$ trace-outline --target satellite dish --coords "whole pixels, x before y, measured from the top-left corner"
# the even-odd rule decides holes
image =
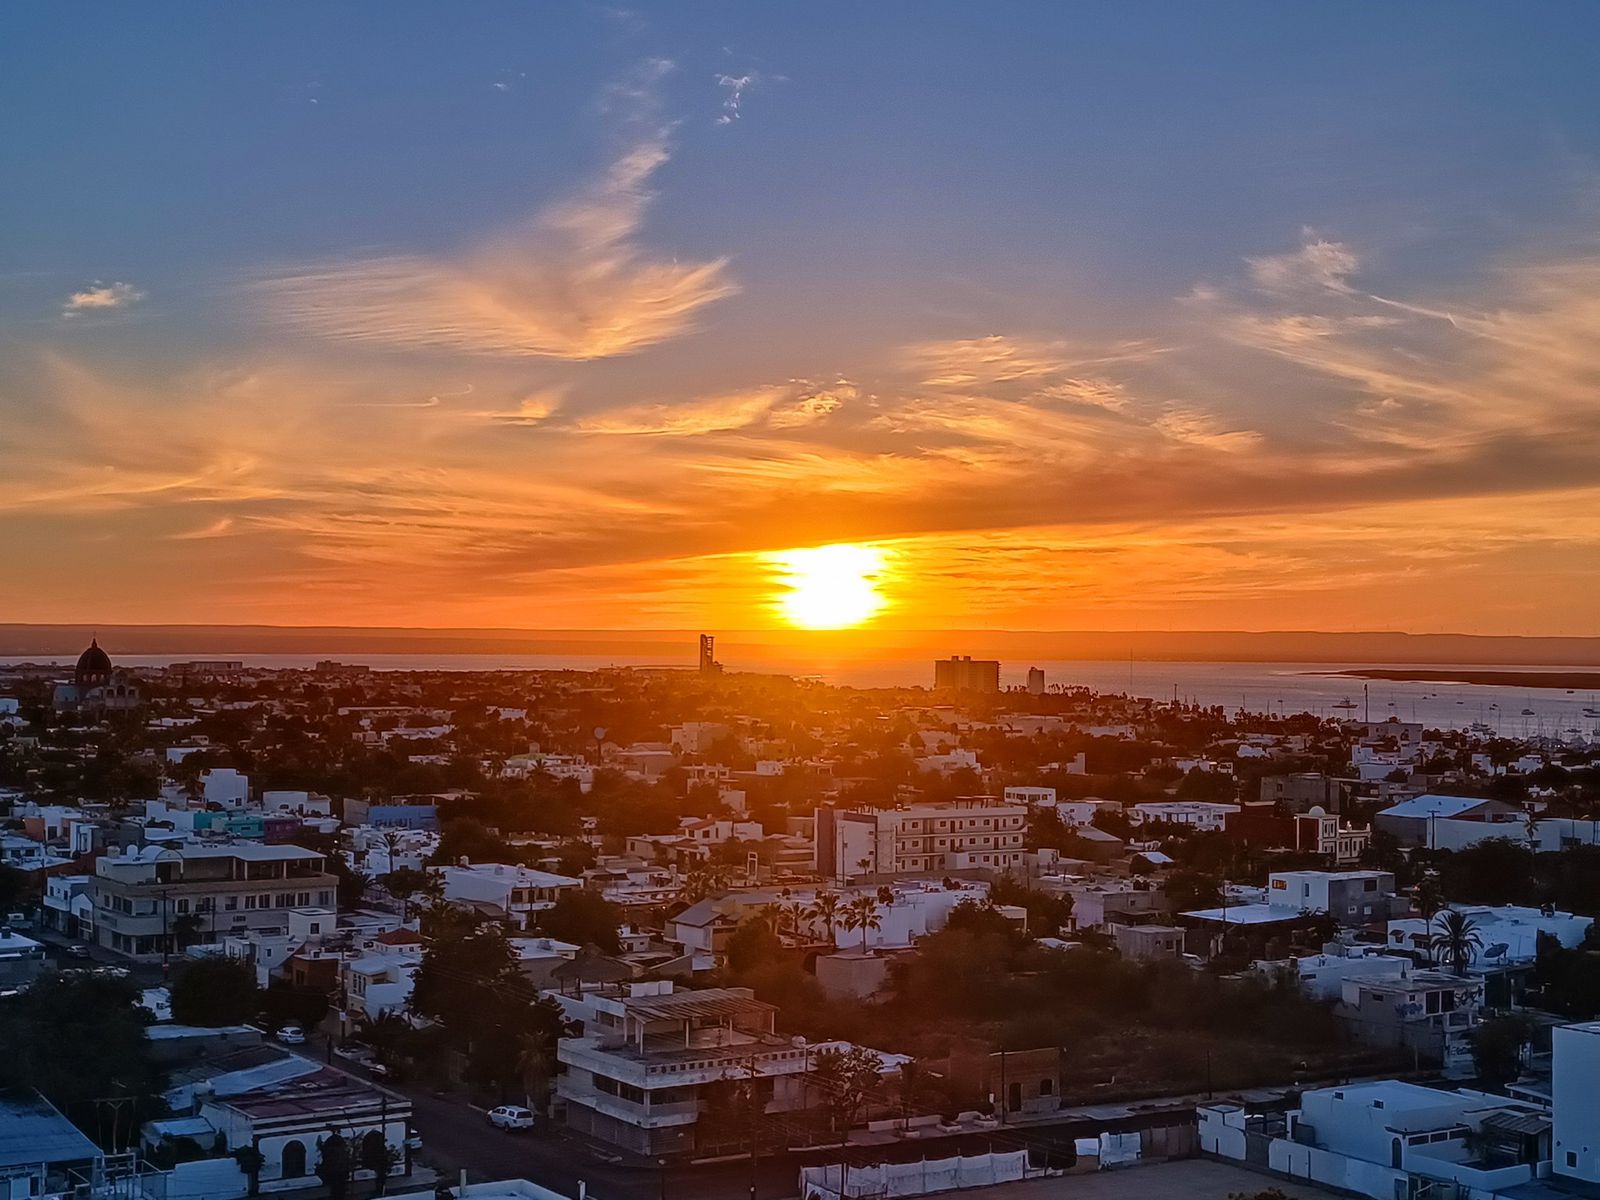
[[[593,731],[593,736],[597,742],[604,741],[608,732],[607,728],[603,726],[596,726]]]
[[[1503,957],[1508,951],[1509,947],[1508,943],[1501,942],[1491,944],[1484,953],[1486,958],[1496,958]]]

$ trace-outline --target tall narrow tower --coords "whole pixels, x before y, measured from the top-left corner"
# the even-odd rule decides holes
[[[698,662],[700,673],[715,673],[719,668],[714,653],[715,636],[708,634],[700,634],[699,639],[699,655]]]

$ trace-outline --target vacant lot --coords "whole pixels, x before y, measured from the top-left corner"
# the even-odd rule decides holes
[[[1323,1200],[1338,1194],[1303,1183],[1281,1182],[1271,1177],[1222,1163],[1203,1160],[1186,1160],[1091,1174],[1007,1184],[970,1193],[975,1200],[1225,1200],[1239,1192],[1248,1197],[1274,1187],[1299,1200]]]

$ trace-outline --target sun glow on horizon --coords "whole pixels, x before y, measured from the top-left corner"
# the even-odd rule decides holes
[[[841,629],[862,625],[876,615],[889,603],[880,589],[887,568],[887,555],[876,547],[844,543],[778,552],[769,557],[776,567],[781,590],[773,602],[782,620],[797,628],[818,630]]]

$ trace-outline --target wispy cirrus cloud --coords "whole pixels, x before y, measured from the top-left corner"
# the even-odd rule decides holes
[[[453,256],[393,255],[334,261],[281,272],[254,285],[269,314],[290,328],[316,336],[389,348],[580,361],[631,354],[693,330],[703,309],[739,291],[725,257],[695,262],[653,255],[640,241],[641,226],[652,197],[651,179],[670,156],[669,127],[653,115],[653,87],[670,65],[655,59],[636,77],[614,85],[606,104],[626,108],[635,138],[591,187],[538,213],[518,227],[489,237]]]
[[[929,388],[978,389],[1020,384],[1038,387],[1060,398],[1109,407],[1121,407],[1125,399],[1117,383],[1097,375],[1107,368],[1149,360],[1163,351],[1152,342],[1135,340],[1096,346],[1070,344],[1063,340],[993,334],[984,337],[926,342],[906,347],[901,353],[903,364]]]
[[[145,292],[126,282],[103,283],[97,280],[89,286],[71,294],[62,306],[62,316],[70,318],[93,313],[104,313],[127,308],[145,298]]]

